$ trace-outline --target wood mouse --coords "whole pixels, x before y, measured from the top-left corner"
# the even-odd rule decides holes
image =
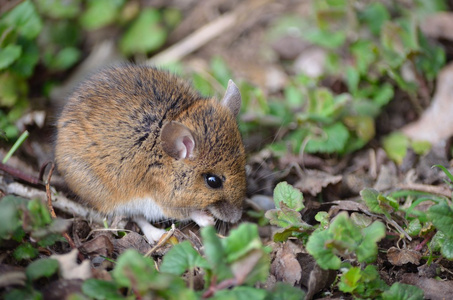
[[[164,231],[151,226],[147,221],[156,221],[166,218],[181,220],[193,220],[202,227],[215,222],[213,217],[228,222],[237,222],[242,214],[242,205],[246,190],[245,169],[245,151],[235,118],[240,110],[241,102],[240,91],[231,80],[222,101],[201,96],[189,83],[165,71],[150,66],[122,65],[107,68],[95,74],[78,86],[70,96],[58,120],[55,154],[58,169],[73,192],[98,211],[105,214],[132,216],[150,241],[157,241]]]

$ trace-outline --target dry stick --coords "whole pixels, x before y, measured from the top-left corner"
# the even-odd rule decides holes
[[[201,47],[213,39],[234,26],[238,24],[238,22],[242,16],[245,16],[252,11],[269,2],[269,0],[262,0],[258,1],[252,1],[253,3],[247,7],[240,6],[233,12],[223,14],[222,16],[200,28],[193,33],[182,40],[156,55],[150,58],[146,63],[150,65],[164,64],[170,62],[177,61]]]
[[[171,228],[168,232],[165,233],[165,237],[161,238],[157,244],[156,246],[155,246],[145,254],[145,257],[150,257],[154,252],[168,241],[173,235],[176,229],[175,225],[173,224],[172,223]]]
[[[435,186],[423,184],[411,183],[405,183],[407,184],[402,184],[398,185],[398,188],[404,190],[412,190],[416,191],[425,192],[442,196],[449,198],[452,196],[452,191],[444,187],[439,186]]]
[[[55,166],[53,162],[49,161],[48,160],[41,168],[40,176],[42,176],[46,168],[50,163],[50,168],[45,185],[46,187],[47,203],[48,209],[53,219],[57,218],[57,217],[52,204],[51,194],[50,183],[51,179]],[[69,244],[72,250],[73,249],[77,249],[77,247],[67,232],[68,231],[64,231],[62,234]],[[84,256],[78,251],[78,258],[82,261],[84,260]]]
[[[33,176],[26,174],[19,170],[15,168],[2,163],[0,163],[0,170],[1,170],[7,173],[16,178],[29,183],[33,185],[43,185],[43,182],[37,178]]]

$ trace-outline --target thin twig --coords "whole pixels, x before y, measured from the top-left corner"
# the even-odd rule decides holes
[[[0,163],[0,170],[1,170],[14,177],[30,184],[35,185],[44,185],[42,181],[35,177],[24,173],[21,171],[15,168],[2,163]]]
[[[159,241],[154,247],[145,254],[145,257],[150,257],[154,252],[168,241],[173,235],[176,229],[175,225],[173,224],[172,223],[171,229],[167,232],[166,232],[164,237],[161,239]]]

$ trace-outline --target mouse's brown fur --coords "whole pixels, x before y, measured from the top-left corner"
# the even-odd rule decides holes
[[[237,221],[241,214],[242,202],[245,196],[245,156],[244,149],[234,116],[230,109],[216,100],[203,97],[184,81],[166,72],[151,67],[126,65],[109,68],[93,76],[79,86],[71,96],[59,119],[56,147],[56,158],[59,170],[72,190],[96,209],[105,213],[127,212],[129,203],[136,203],[130,214],[135,214],[142,204],[145,210],[145,201],[154,201],[166,218],[187,219],[194,210],[209,210],[216,217],[225,221]],[[162,128],[172,120],[192,132],[195,147],[190,157],[180,159],[162,147]],[[223,188],[215,189],[208,187],[204,174],[213,174],[223,179]],[[144,211],[142,215],[153,220],[153,213]]]

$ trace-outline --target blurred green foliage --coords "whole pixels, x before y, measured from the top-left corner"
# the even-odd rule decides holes
[[[55,81],[59,80],[59,75],[73,67],[87,54],[84,50],[87,34],[92,31],[105,29],[113,30],[119,35],[118,47],[125,56],[144,55],[157,50],[165,43],[169,30],[178,24],[182,18],[180,12],[171,8],[166,9],[142,8],[139,2],[120,0],[27,0],[20,3],[0,16],[0,131],[7,140],[16,139],[19,133],[14,123],[23,115],[29,106],[30,81],[34,79],[37,65],[44,67],[40,71],[44,70],[46,83],[42,84],[42,94],[48,94],[48,87],[53,85]]]
[[[444,1],[414,1],[409,8],[399,2],[369,2],[356,5],[354,1],[342,0],[321,0],[312,2],[313,18],[304,20],[297,16],[285,16],[278,20],[268,34],[272,40],[286,34],[290,34],[325,49],[327,55],[325,71],[319,78],[310,78],[303,74],[294,76],[284,90],[284,108],[269,111],[273,116],[279,118],[281,124],[288,124],[288,120],[296,125],[281,141],[270,146],[276,153],[285,153],[289,143],[295,154],[303,151],[314,153],[347,153],[361,148],[375,136],[375,120],[382,110],[393,98],[397,90],[403,90],[414,103],[429,96],[428,88],[445,62],[445,55],[442,48],[429,42],[419,29],[419,20],[424,15],[445,9]],[[335,91],[328,87],[322,86],[324,80],[329,78],[340,79],[347,91]],[[271,108],[277,105],[270,103]]]

